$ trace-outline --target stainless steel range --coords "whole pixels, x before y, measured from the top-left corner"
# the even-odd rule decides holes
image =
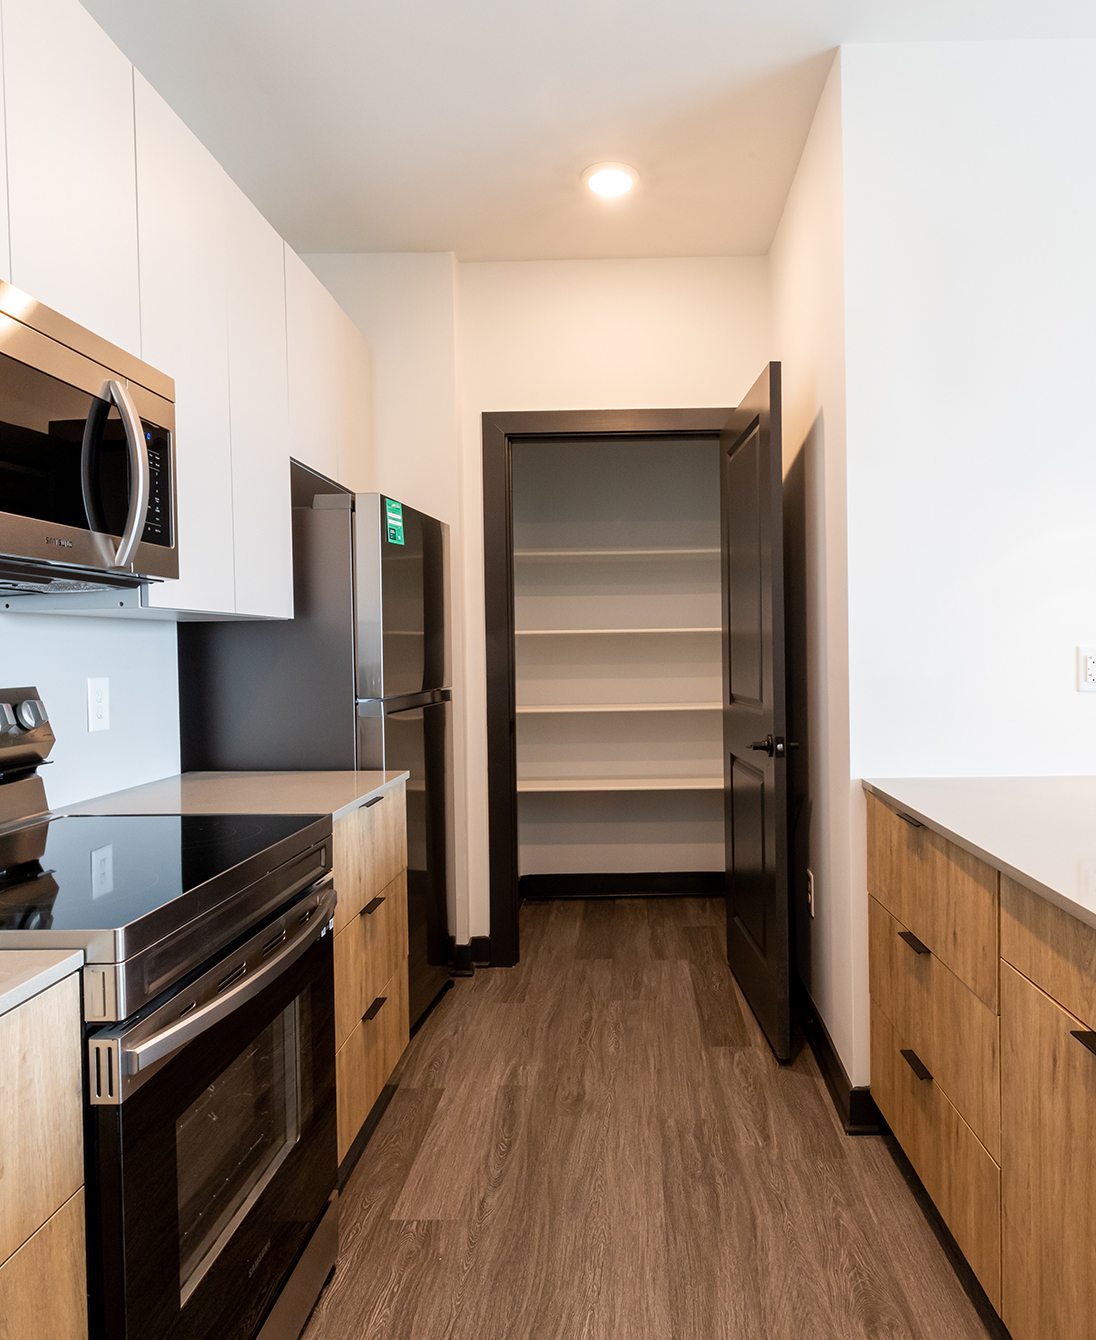
[[[52,816],[36,770],[54,743],[45,709],[33,688],[0,692],[0,947],[83,948],[87,1075],[86,1116],[91,1336],[115,1340],[295,1340],[336,1258],[337,1228],[332,937],[331,826],[330,816]]]

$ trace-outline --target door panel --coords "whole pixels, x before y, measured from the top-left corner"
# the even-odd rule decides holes
[[[740,759],[731,759],[732,784],[730,794],[730,872],[735,886],[735,910],[740,927],[751,939],[756,950],[764,956],[766,943],[765,907],[764,902],[765,842],[765,779],[761,771]]]
[[[723,660],[723,728],[727,878],[728,961],[779,1060],[790,1058],[790,993],[782,542],[782,480],[779,364],[770,364],[721,433],[722,568],[724,645]]]
[[[760,521],[762,504],[760,470],[760,434],[755,430],[727,461],[727,482],[724,494],[728,530],[736,539],[726,553],[725,571],[727,587],[730,694],[739,701],[751,701],[760,705],[763,695],[763,629],[761,608],[762,564]]]

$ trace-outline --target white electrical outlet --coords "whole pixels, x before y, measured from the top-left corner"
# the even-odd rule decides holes
[[[815,918],[815,898],[814,879],[813,872],[807,869],[807,898],[810,917]]]
[[[112,893],[114,889],[113,876],[113,844],[108,844],[91,852],[91,878],[93,899]]]
[[[1081,692],[1096,692],[1096,646],[1077,647],[1077,689]]]
[[[109,678],[88,678],[87,683],[88,713],[88,732],[110,730]]]

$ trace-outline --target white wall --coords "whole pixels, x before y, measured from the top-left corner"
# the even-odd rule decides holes
[[[47,615],[0,613],[0,688],[36,686],[45,702],[57,740],[50,765],[41,771],[52,809],[179,772],[179,732],[176,628],[175,624]],[[87,731],[87,677],[110,678],[110,730],[91,733]]]
[[[808,736],[805,744],[811,802],[808,841],[799,845],[815,878],[815,920],[811,922],[803,906],[794,906],[796,920],[810,946],[799,962],[817,1009],[854,1084],[868,1083],[866,900],[854,895],[852,817],[848,740],[849,702],[845,440],[844,250],[842,162],[841,55],[831,68],[770,254],[776,355],[782,362],[786,489],[802,500],[794,515],[805,527],[804,619]],[[792,897],[805,900],[805,880],[797,880]],[[801,634],[789,627],[789,640]]]
[[[1075,647],[1096,641],[1096,435],[1091,389],[1096,350],[1096,42],[1026,42],[848,47],[844,60],[852,776],[1089,773],[1096,769],[1096,697],[1075,692]]]
[[[470,927],[473,935],[489,934],[487,839],[486,728],[482,547],[481,415],[485,412],[564,409],[735,406],[772,356],[767,259],[759,258],[474,263],[459,266],[458,389],[461,412],[466,618],[467,748]]]

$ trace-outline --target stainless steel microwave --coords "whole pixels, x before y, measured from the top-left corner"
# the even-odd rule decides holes
[[[0,280],[0,592],[73,592],[101,590],[178,576],[174,439],[174,380]]]

